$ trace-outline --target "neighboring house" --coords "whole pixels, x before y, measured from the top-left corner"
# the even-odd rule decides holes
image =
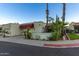
[[[19,28],[19,24],[17,23],[11,23],[7,24],[3,24],[2,26],[2,30],[4,30],[8,32],[8,33],[9,34],[5,33],[6,36],[14,36],[21,35],[21,32]]]
[[[70,30],[74,30],[74,22],[70,23],[68,27]]]
[[[70,23],[68,27],[70,29],[68,30],[73,30],[74,32],[79,33],[79,22],[73,22],[71,23]]]

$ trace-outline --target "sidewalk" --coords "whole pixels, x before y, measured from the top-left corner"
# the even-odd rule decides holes
[[[15,43],[24,44],[36,46],[44,47],[57,48],[61,48],[74,47],[79,47],[79,40],[72,40],[58,41],[46,41],[36,40],[24,39],[24,37],[20,36],[16,36],[18,37],[5,37],[7,38],[0,37],[0,41],[10,42]]]

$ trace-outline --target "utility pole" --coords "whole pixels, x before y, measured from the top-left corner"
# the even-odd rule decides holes
[[[49,12],[48,7],[48,3],[46,3],[46,31],[48,28],[48,24]]]

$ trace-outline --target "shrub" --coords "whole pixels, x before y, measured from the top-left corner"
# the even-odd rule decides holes
[[[49,40],[56,41],[61,39],[62,37],[59,32],[55,32],[57,31],[53,32],[52,31],[51,37],[50,35]]]

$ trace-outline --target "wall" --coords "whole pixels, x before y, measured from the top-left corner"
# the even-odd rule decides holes
[[[9,32],[10,33],[5,35],[7,36],[14,36],[22,34],[21,33],[20,29],[19,28],[19,24],[17,23],[8,23],[10,24],[6,24],[2,25],[3,30],[5,30]]]
[[[43,28],[45,27],[45,23],[41,22],[35,22],[34,25],[35,32],[43,32],[45,30]]]
[[[46,40],[50,40],[47,38],[51,36],[51,33],[37,33],[33,32],[32,34],[32,38],[35,39]]]
[[[72,25],[74,25],[73,21],[70,25],[69,23],[69,28],[70,30],[74,30],[74,26]]]
[[[11,29],[10,28],[10,24],[3,24],[2,26],[2,30],[5,30],[9,32],[7,33],[10,33],[10,34],[6,34],[5,33],[6,36],[10,36],[11,35]],[[4,35],[5,34],[3,33],[1,34]]]
[[[19,24],[17,23],[13,24],[15,23],[11,24],[11,36],[21,35],[21,30],[20,32]]]

